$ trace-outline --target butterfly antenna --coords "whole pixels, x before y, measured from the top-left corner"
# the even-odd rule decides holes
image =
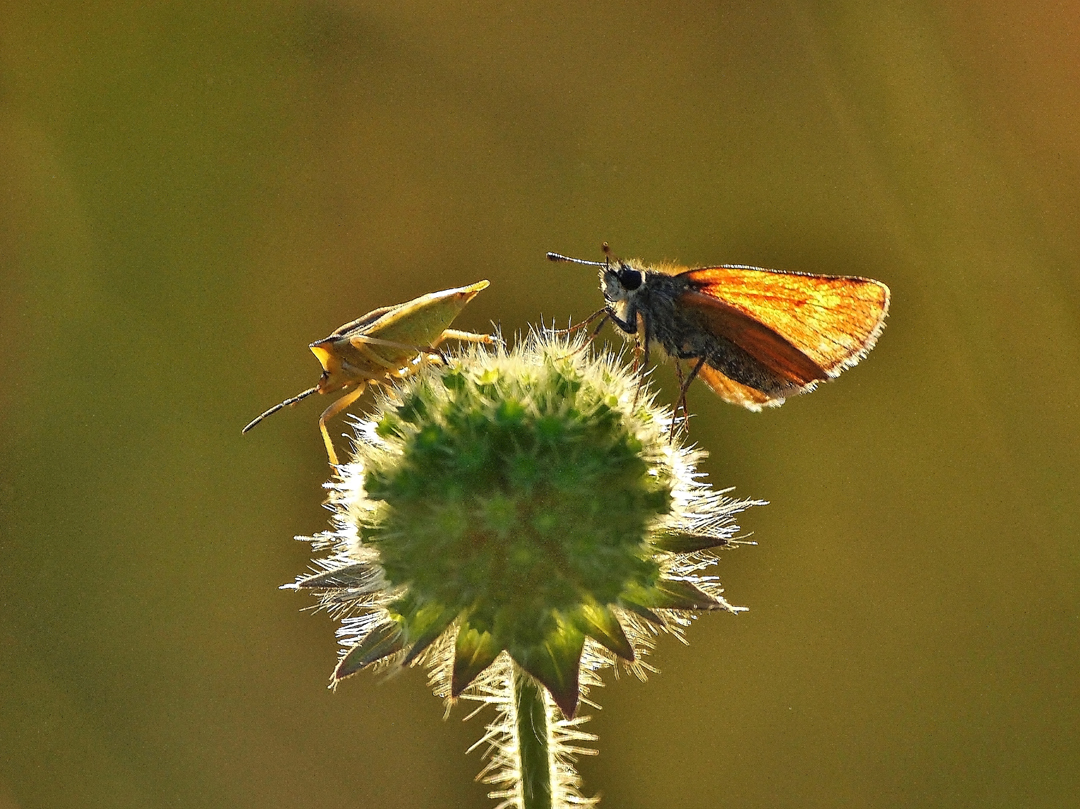
[[[317,392],[319,387],[313,387],[272,407],[264,412],[253,420],[242,429],[242,434],[245,434],[267,417],[288,406],[294,405],[303,399]]]
[[[548,260],[555,262],[559,262],[574,263],[591,266],[607,266],[607,262],[599,262],[591,261],[570,257],[553,252],[548,252],[547,255]]]

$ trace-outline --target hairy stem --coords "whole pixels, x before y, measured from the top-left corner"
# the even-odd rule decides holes
[[[554,758],[551,754],[552,730],[543,688],[531,677],[514,664],[512,675],[515,711],[515,731],[517,736],[520,761],[522,800],[522,809],[553,809]]]

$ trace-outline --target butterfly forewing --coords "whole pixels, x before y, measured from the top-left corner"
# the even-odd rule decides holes
[[[745,351],[779,380],[795,389],[828,377],[827,373],[805,353],[776,331],[735,307],[716,297],[699,292],[688,291],[679,296],[678,303],[688,315],[692,317],[711,334],[723,337]]]
[[[785,272],[742,266],[720,266],[690,270],[681,274],[689,283],[690,289],[730,306],[782,338],[831,377],[855,363],[870,350],[882,330],[889,303],[889,292],[886,286],[870,279]]]

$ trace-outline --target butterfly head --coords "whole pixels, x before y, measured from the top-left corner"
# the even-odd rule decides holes
[[[645,287],[648,276],[647,270],[637,262],[617,259],[612,257],[608,245],[604,242],[603,249],[606,259],[602,262],[588,261],[548,252],[548,260],[583,264],[597,267],[600,281],[600,288],[604,295],[607,313],[618,327],[624,332],[631,335],[637,332],[637,313],[641,302],[635,303],[635,298]]]
[[[645,275],[643,271],[626,262],[618,261],[604,267],[600,272],[601,287],[606,300],[612,304],[627,300],[632,297],[645,282]]]
[[[636,332],[636,323],[634,299],[643,288],[646,282],[646,275],[644,271],[625,261],[613,261],[605,266],[599,273],[601,287],[609,313],[624,331],[629,327]]]

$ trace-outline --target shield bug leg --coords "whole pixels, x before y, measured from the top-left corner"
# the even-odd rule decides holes
[[[481,334],[447,328],[431,345],[426,347],[403,344],[371,337],[366,335],[355,335],[350,338],[352,344],[368,358],[375,363],[396,371],[398,369],[372,351],[365,349],[363,344],[393,348],[444,360],[445,358],[436,348],[449,338],[463,342],[471,342],[487,344],[495,344],[496,338],[491,335]]]
[[[433,348],[442,344],[445,340],[450,339],[456,340],[460,342],[468,342],[480,344],[493,345],[498,342],[496,337],[492,335],[475,333],[453,329],[446,329],[443,333],[433,344]],[[435,351],[434,354],[441,362],[446,363],[448,359],[447,355],[440,351]]]
[[[452,339],[464,342],[470,342],[481,343],[490,345],[495,344],[497,340],[495,336],[487,334],[480,334],[452,329],[446,329],[435,343],[436,346],[440,344],[447,339]]]
[[[367,386],[367,382],[361,382],[357,387],[334,402],[323,412],[319,419],[319,425],[327,452],[330,465],[338,466],[338,459],[326,425],[326,422],[342,412],[362,395]]]

